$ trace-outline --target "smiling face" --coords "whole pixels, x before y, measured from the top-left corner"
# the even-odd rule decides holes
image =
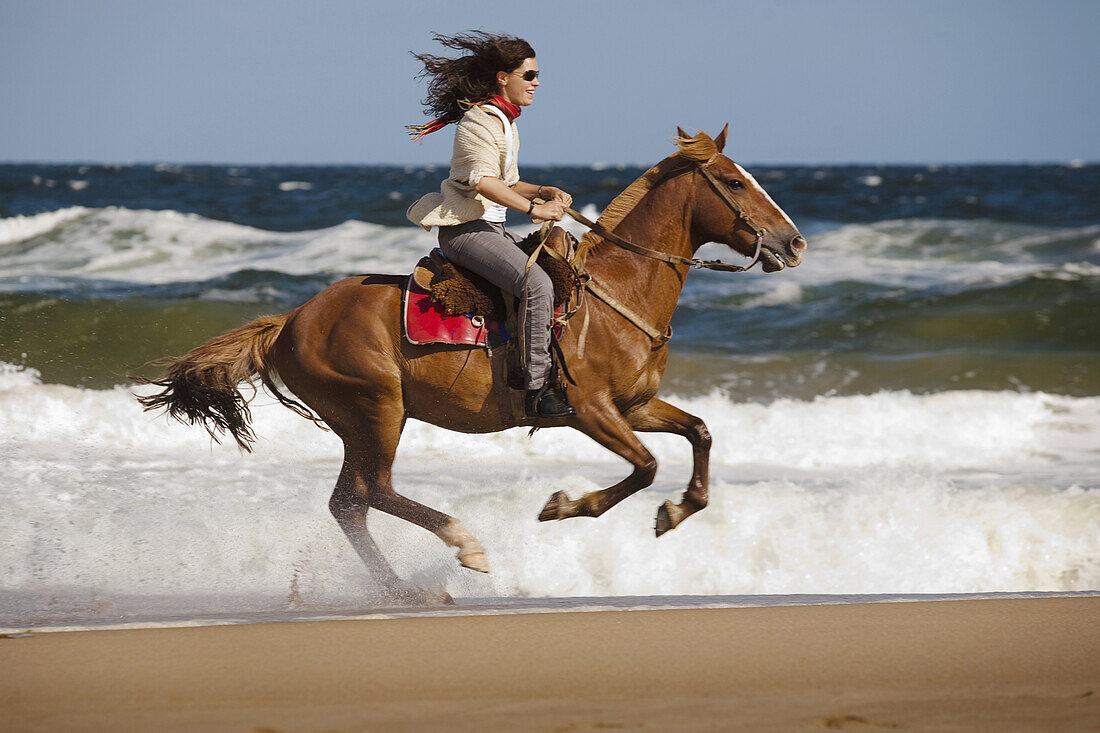
[[[528,106],[532,104],[534,91],[540,84],[537,76],[538,68],[537,61],[533,56],[524,60],[522,64],[511,72],[499,71],[497,75],[498,94],[511,103],[517,106]],[[535,78],[528,79],[524,77],[533,75]]]

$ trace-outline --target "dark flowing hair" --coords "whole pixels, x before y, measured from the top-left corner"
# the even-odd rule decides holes
[[[487,99],[497,92],[496,74],[500,71],[510,72],[521,66],[525,59],[536,57],[533,48],[522,38],[476,31],[453,35],[433,34],[433,39],[445,47],[469,52],[454,59],[425,53],[412,55],[425,66],[416,78],[428,78],[428,95],[423,101],[425,111],[436,119],[424,125],[409,126],[414,138],[459,120],[470,106]]]

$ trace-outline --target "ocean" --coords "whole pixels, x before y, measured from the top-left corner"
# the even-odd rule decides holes
[[[661,464],[656,483],[600,518],[539,524],[535,517],[550,494],[563,488],[572,496],[615,483],[630,471],[624,462],[567,428],[469,437],[410,422],[395,462],[395,486],[400,492],[460,518],[487,548],[491,575],[463,570],[434,535],[374,511],[370,530],[398,572],[416,584],[450,592],[460,609],[636,607],[852,597],[1100,591],[1100,164],[1059,165],[748,167],[810,242],[801,267],[772,274],[691,272],[678,309],[661,396],[706,420],[713,435],[710,506],[661,539],[653,537],[654,513],[663,500],[680,494],[690,474],[691,450],[682,438],[644,435]],[[341,443],[260,393],[252,405],[259,443],[251,456],[139,408],[132,375],[153,375],[149,360],[177,354],[258,314],[286,312],[341,276],[369,272],[404,273],[434,245],[434,237],[404,221],[404,209],[447,173],[433,167],[35,164],[0,164],[0,496],[0,628],[15,629],[178,619],[374,613],[383,601],[326,508],[341,461]],[[524,179],[564,187],[591,219],[644,169],[640,167],[523,167]],[[737,261],[730,251],[709,244],[700,255]],[[520,234],[531,229],[518,215],[510,224]]]

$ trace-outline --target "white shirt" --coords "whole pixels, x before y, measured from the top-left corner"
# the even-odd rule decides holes
[[[481,107],[490,111],[496,115],[503,122],[506,148],[504,171],[508,171],[512,167],[513,151],[513,141],[510,121],[504,113],[495,106],[490,104],[486,104]],[[506,222],[507,207],[494,202],[480,219],[495,223],[502,223]]]

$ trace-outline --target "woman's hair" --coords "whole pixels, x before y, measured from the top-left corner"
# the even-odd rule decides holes
[[[464,50],[467,54],[455,58],[413,53],[414,57],[424,64],[424,70],[416,76],[428,78],[428,95],[423,101],[426,112],[435,117],[438,122],[446,124],[459,120],[471,104],[480,103],[497,92],[496,74],[500,71],[510,72],[521,66],[525,59],[536,57],[533,48],[522,38],[477,31],[452,35],[433,34],[433,39],[448,48]]]

